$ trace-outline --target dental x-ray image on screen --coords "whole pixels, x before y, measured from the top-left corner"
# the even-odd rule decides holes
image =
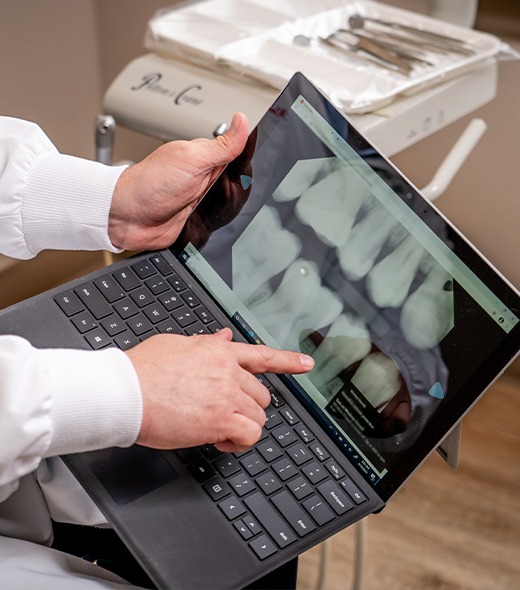
[[[396,458],[410,448],[440,410],[471,375],[473,368],[504,335],[504,328],[485,307],[494,298],[483,283],[456,257],[453,231],[441,216],[429,214],[425,205],[409,187],[403,188],[402,177],[367,145],[355,150],[303,96],[299,96],[286,112],[273,112],[268,134],[256,134],[250,139],[253,156],[248,164],[248,194],[232,221],[209,238],[207,259],[230,289],[222,304],[240,319],[251,339],[313,355],[316,365],[310,375],[294,378],[305,396],[335,430],[337,437],[360,459],[359,466],[373,481],[383,479]],[[474,317],[485,323],[493,335],[484,346],[473,347],[465,360],[451,353],[457,341],[477,342],[480,328]],[[212,193],[222,189],[218,186],[205,197],[211,203]],[[427,211],[413,211],[420,206]]]

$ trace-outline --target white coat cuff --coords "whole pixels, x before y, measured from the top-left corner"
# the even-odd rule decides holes
[[[108,236],[108,220],[113,192],[119,177],[127,166],[109,166],[96,162],[58,153],[48,152],[39,156],[31,167],[23,193],[22,212],[23,231],[28,247],[34,255],[45,249],[72,250],[108,250],[114,252],[122,251],[112,245]]]
[[[130,360],[121,350],[111,348],[100,351],[58,350],[49,349],[40,351],[44,365],[51,380],[51,390],[53,394],[52,406],[50,413],[52,433],[51,443],[45,455],[46,457],[111,447],[115,446],[126,447],[134,443],[140,430],[142,418],[142,398],[138,377]]]

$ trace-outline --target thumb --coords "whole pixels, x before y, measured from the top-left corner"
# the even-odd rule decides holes
[[[216,160],[212,163],[216,166],[225,164],[237,157],[243,150],[247,140],[248,134],[248,124],[246,115],[240,112],[236,112],[233,116],[229,127],[225,133],[217,137],[212,141],[216,149]]]
[[[212,338],[218,338],[223,340],[232,341],[233,337],[233,334],[230,328],[225,327],[211,335]]]

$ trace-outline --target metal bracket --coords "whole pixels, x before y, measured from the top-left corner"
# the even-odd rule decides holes
[[[459,454],[462,424],[462,421],[459,421],[443,440],[437,448],[437,451],[452,469],[456,469],[458,465]]]
[[[97,115],[95,122],[95,157],[98,162],[108,165],[112,165],[115,130],[116,126],[115,119],[109,115]]]

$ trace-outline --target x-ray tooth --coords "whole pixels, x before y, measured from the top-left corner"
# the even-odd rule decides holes
[[[315,232],[325,244],[336,247],[344,243],[347,239],[360,209],[372,196],[366,185],[358,176],[351,166],[342,165],[303,192],[296,205],[295,212],[302,222],[312,227]]]
[[[338,297],[325,287],[321,285],[320,277],[314,264],[304,260],[298,259],[287,269],[279,286],[271,296],[250,309],[272,336],[276,339],[280,346],[294,350],[299,350],[299,334],[311,330],[318,330],[332,323],[340,314],[342,310],[342,304]]]
[[[320,391],[341,372],[362,359],[369,353],[371,346],[369,333],[363,320],[350,314],[342,314],[334,321],[325,337],[312,354],[315,362],[315,366],[309,375],[309,379]]]
[[[368,274],[366,284],[368,294],[374,304],[380,307],[387,307],[396,308],[401,306],[406,299],[413,281],[418,271],[419,265],[426,251],[412,235],[407,235],[395,249],[373,267]]]
[[[401,386],[401,379],[399,369],[393,360],[385,354],[378,352],[374,352],[364,358],[351,381],[356,387],[375,408],[380,408],[396,395]]]
[[[297,257],[301,249],[301,244],[296,235],[281,227],[280,217],[274,208],[264,206],[234,245],[232,249],[233,267],[233,290],[242,301],[247,303],[252,300],[260,287],[265,284],[274,276],[288,267]]]
[[[396,219],[384,206],[376,206],[369,211],[353,228],[347,241],[338,250],[339,261],[344,274],[349,280],[358,280],[365,276],[371,269],[384,244],[398,224]]]
[[[438,345],[454,325],[454,309],[452,277],[441,265],[435,263],[421,285],[408,298],[403,307],[401,315],[401,328],[404,336],[409,343],[419,349],[430,349]]]
[[[273,199],[280,202],[290,201],[300,196],[313,182],[322,169],[330,167],[333,162],[338,159],[329,157],[327,158],[319,158],[315,159],[301,160],[296,163],[278,186],[273,193]]]

